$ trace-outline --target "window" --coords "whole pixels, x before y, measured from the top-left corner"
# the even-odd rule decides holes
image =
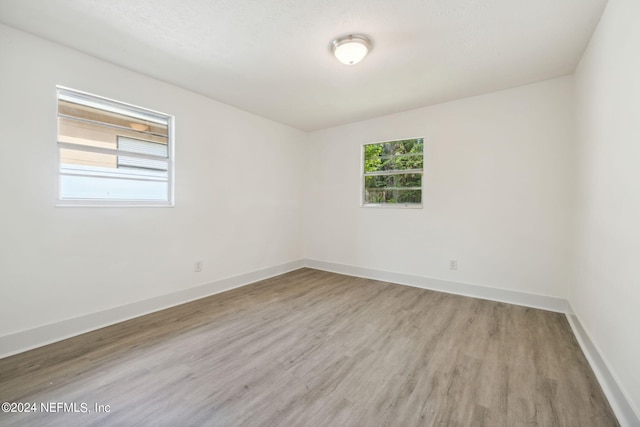
[[[410,139],[367,144],[363,145],[363,206],[389,206],[422,207],[423,146],[424,148],[423,138]]]
[[[173,140],[172,135],[173,117],[164,114],[65,88],[57,87],[58,116],[59,190],[60,205],[146,205],[169,206],[173,204]]]

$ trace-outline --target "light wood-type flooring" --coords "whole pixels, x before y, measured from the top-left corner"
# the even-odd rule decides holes
[[[85,426],[89,425],[142,426],[500,426],[614,426],[618,424],[563,314],[307,269],[300,270],[132,320],[11,357],[0,360],[0,401],[37,403],[38,413],[0,414],[0,425]],[[42,402],[63,412],[41,413]],[[96,412],[96,404],[108,406],[109,412]]]

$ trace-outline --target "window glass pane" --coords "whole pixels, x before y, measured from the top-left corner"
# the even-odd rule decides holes
[[[168,158],[168,148],[166,143],[156,143],[151,141],[121,137],[118,137],[118,149],[129,152],[151,155]]]
[[[117,168],[117,156],[113,155],[76,150],[68,149],[60,149],[60,163],[61,169],[65,167],[69,167],[72,165],[91,167],[112,168]]]
[[[171,203],[173,198],[171,193],[172,165],[169,128],[172,121],[171,116],[138,107],[59,87],[58,92],[59,195],[60,200],[87,200],[162,201]]]
[[[370,144],[365,145],[365,172],[387,171],[394,170],[423,169],[423,139],[415,139],[384,143]]]
[[[141,140],[119,137],[118,140],[118,149],[129,152],[168,158],[168,146],[164,144]],[[143,158],[139,157],[123,155],[118,155],[118,159],[117,163],[119,168],[127,168],[125,167],[153,170],[167,171],[167,162],[163,160]]]
[[[128,128],[118,128],[102,125],[95,123],[90,123],[64,118],[59,118],[58,123],[58,141],[73,144],[112,149],[117,149],[118,139],[123,137],[142,140],[167,145],[168,141],[167,135],[160,135],[141,132]]]
[[[156,112],[116,101],[69,89],[58,87],[59,114],[64,114],[63,106],[67,103],[75,104],[76,107],[81,108],[95,109],[101,111],[134,118],[144,121],[166,125],[168,124],[168,116],[162,113]]]
[[[422,138],[384,142],[364,145],[363,204],[422,204],[422,172],[424,165],[423,158],[424,142]]]
[[[133,157],[120,155],[118,157],[118,168],[122,169],[129,168],[143,169],[154,170],[158,170],[167,171],[167,162],[160,160],[152,160]]]
[[[167,199],[168,189],[168,183],[165,181],[142,181],[106,178],[97,176],[84,176],[60,175],[60,194],[62,199],[111,200],[148,201],[161,201]]]
[[[126,112],[118,113],[99,108],[99,103],[93,103],[93,106],[84,105],[60,99],[58,103],[58,109],[59,117],[65,118],[74,118],[79,120],[83,120],[89,123],[93,122],[112,125],[155,134],[164,135],[168,135],[168,127],[166,121],[163,123],[154,122],[136,117],[132,114],[126,114]]]
[[[399,189],[379,188],[365,189],[365,203],[370,204],[422,204],[421,195],[421,190],[409,190]]]
[[[168,177],[168,160],[150,160],[114,155],[92,153],[76,150],[60,149],[60,173],[66,175],[81,175],[127,179],[154,180],[156,181],[161,180],[166,181]],[[122,164],[124,159],[125,164],[128,159],[133,163],[139,161],[143,163],[143,166]]]
[[[394,175],[385,175],[365,176],[365,188],[381,188],[385,187],[404,188],[421,188],[422,180],[422,174],[398,174]]]

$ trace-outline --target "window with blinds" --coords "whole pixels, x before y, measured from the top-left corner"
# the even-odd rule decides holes
[[[173,118],[165,114],[65,88],[58,87],[58,132],[59,172],[59,200],[61,205],[148,205],[169,206],[173,204],[173,144],[172,135]]]
[[[363,170],[362,179],[363,196],[362,206],[371,206],[422,207],[422,185],[424,138],[419,138],[367,144],[363,145]]]

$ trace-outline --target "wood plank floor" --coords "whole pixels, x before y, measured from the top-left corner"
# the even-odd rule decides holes
[[[0,425],[74,426],[78,425],[197,426],[618,426],[617,422],[565,318],[562,314],[306,269],[301,269],[281,276],[119,324],[18,355],[0,360],[0,402],[37,402],[38,413],[0,414]],[[75,403],[80,412],[84,402],[91,413],[41,413],[41,402]],[[110,412],[95,412],[95,403],[110,406]]]

